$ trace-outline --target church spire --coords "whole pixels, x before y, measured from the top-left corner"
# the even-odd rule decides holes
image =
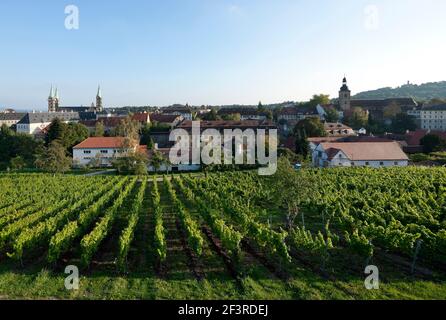
[[[102,98],[102,94],[100,85],[98,85],[97,97],[100,98]]]
[[[52,86],[51,84],[50,94],[49,92],[49,97],[47,98],[53,98],[54,96],[53,84]]]

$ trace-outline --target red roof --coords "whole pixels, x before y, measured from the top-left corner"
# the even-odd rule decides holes
[[[417,130],[412,132],[408,132],[406,135],[406,141],[409,146],[419,146],[421,143],[421,139],[427,135],[427,134],[431,134],[439,136],[441,138],[446,140],[446,134],[445,132],[435,131],[421,130]]]
[[[123,146],[125,139],[124,137],[90,137],[74,147],[73,149],[88,149],[109,148],[120,148]]]
[[[170,115],[153,113],[150,116],[151,121],[155,122],[164,123],[172,123],[178,119],[180,117],[177,115]]]
[[[149,121],[149,113],[137,113],[133,115],[132,116],[132,120],[137,121],[143,123],[148,123]]]

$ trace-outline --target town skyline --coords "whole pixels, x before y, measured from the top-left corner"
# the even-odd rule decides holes
[[[66,11],[68,3],[55,4],[49,1],[10,3],[0,3],[0,32],[5,48],[0,54],[0,58],[4,63],[0,85],[0,106],[41,110],[45,110],[45,96],[52,84],[58,87],[64,103],[89,105],[94,99],[94,89],[99,83],[104,89],[106,106],[143,105],[167,106],[177,103],[197,105],[257,104],[259,100],[266,104],[288,101],[306,101],[315,93],[324,93],[336,98],[339,80],[347,74],[353,93],[381,87],[395,87],[408,82],[421,83],[445,80],[446,66],[441,62],[446,50],[444,30],[446,26],[441,14],[446,8],[445,2],[431,1],[428,7],[418,0],[404,1],[344,1],[342,6],[322,0],[309,4],[301,1],[225,1],[205,2],[197,0],[184,2],[175,0],[165,2],[141,1],[105,3],[80,0],[73,4],[78,8],[79,29],[69,30],[65,24],[71,10]],[[427,54],[425,48],[436,48]]]

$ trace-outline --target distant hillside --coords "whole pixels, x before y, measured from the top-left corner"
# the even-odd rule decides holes
[[[392,88],[388,87],[370,91],[362,92],[354,96],[354,99],[381,99],[394,98],[401,97],[399,98],[412,97],[419,101],[428,101],[432,99],[446,99],[446,80],[441,82],[437,82],[427,83],[419,85],[411,84],[404,85],[396,88]]]

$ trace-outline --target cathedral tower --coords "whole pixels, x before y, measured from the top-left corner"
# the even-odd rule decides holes
[[[102,98],[102,94],[100,86],[98,86],[98,89],[96,99],[96,111],[98,112],[102,112],[103,110]]]
[[[48,112],[56,112],[56,103],[55,94],[53,88],[53,86],[51,86],[50,93],[48,99]]]

